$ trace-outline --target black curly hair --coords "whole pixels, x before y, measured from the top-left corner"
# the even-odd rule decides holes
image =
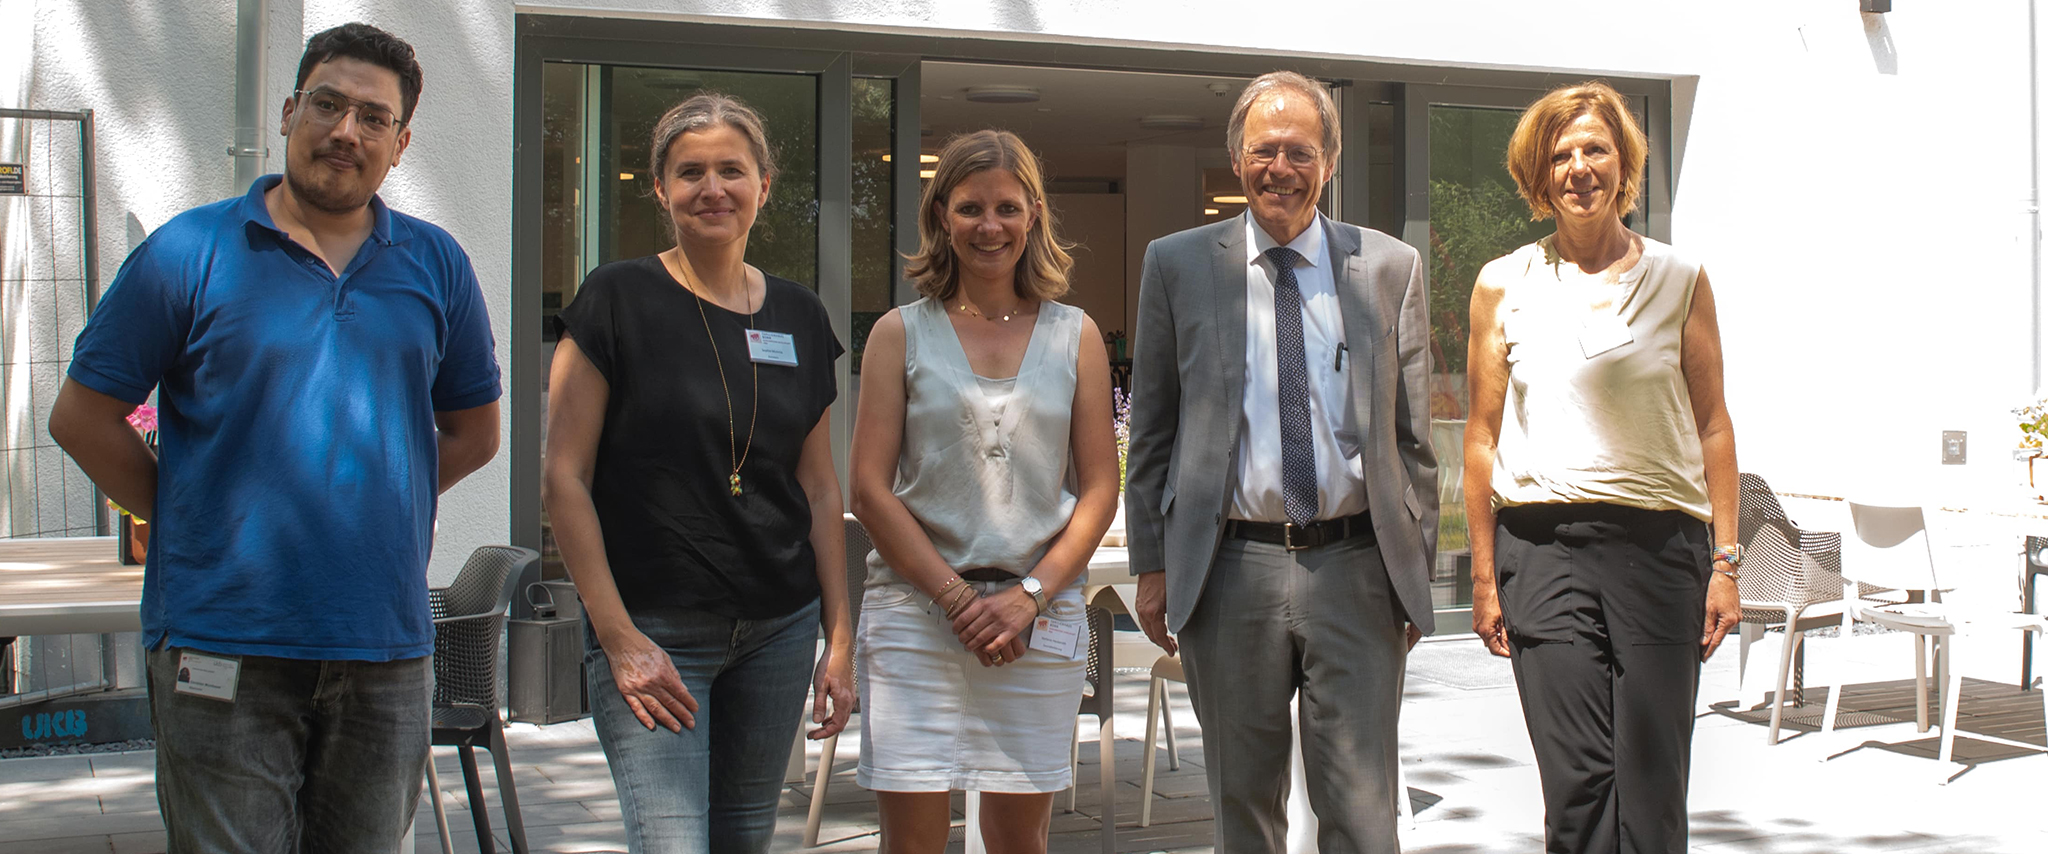
[[[303,89],[313,69],[318,65],[339,57],[355,59],[389,69],[398,75],[402,98],[401,123],[409,122],[423,86],[423,73],[411,45],[386,31],[361,22],[352,22],[327,29],[310,38],[299,65],[295,90]]]

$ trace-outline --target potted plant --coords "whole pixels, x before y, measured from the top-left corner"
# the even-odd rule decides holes
[[[123,565],[141,565],[146,562],[149,534],[149,523],[136,517],[110,499],[107,505],[119,514],[121,522],[118,543],[118,556]],[[144,403],[127,416],[127,422],[140,433],[146,445],[154,453],[157,447],[157,409]]]

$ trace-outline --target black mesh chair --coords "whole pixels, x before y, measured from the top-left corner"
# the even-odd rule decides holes
[[[862,523],[849,512],[844,517],[844,529],[846,569],[846,591],[849,607],[850,629],[857,639],[867,572],[865,559],[874,546]],[[823,805],[835,764],[839,735],[835,733],[822,742],[818,768],[816,772],[802,845],[807,848],[816,846],[822,819]],[[855,676],[856,699],[853,711],[858,712],[858,673],[856,669]]]
[[[492,754],[512,848],[518,854],[528,852],[504,735],[498,692],[502,664],[501,643],[513,586],[540,557],[534,550],[507,546],[478,547],[449,587],[429,590],[436,632],[432,745],[457,747],[464,774],[468,801],[481,853],[493,854],[496,850],[473,749],[481,746]],[[435,769],[430,756],[427,770],[434,803],[436,822],[444,854],[454,854]]]
[[[1111,686],[1114,675],[1114,615],[1106,608],[1090,604],[1084,609],[1089,630],[1084,692],[1076,715],[1095,715],[1098,721],[1098,741],[1101,799],[1101,828],[1098,835],[1105,854],[1114,853],[1115,817],[1114,705]],[[1079,723],[1077,719],[1075,738],[1071,746],[1071,761],[1075,771],[1073,787],[1068,790],[1066,812],[1076,812],[1078,791]]]
[[[1743,472],[1739,476],[1739,531],[1744,553],[1741,588],[1740,661],[1744,675],[1750,646],[1772,625],[1784,626],[1787,634],[1777,670],[1767,744],[1777,744],[1790,683],[1799,684],[1792,676],[1806,630],[1842,625],[1841,533],[1802,530],[1790,520],[1764,478]]]

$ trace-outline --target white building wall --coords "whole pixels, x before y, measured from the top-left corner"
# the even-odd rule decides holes
[[[2023,476],[2006,452],[2017,437],[2009,414],[2034,384],[2035,301],[2030,280],[2028,2],[1901,0],[1890,15],[1861,16],[1848,0],[1727,0],[1711,4],[1631,0],[1353,0],[1325,3],[1311,15],[1248,14],[1242,2],[1154,0],[664,0],[578,0],[519,6],[500,0],[277,2],[272,6],[269,91],[281,105],[305,36],[338,22],[360,19],[391,29],[419,47],[427,78],[412,147],[385,187],[391,205],[444,225],[470,250],[488,297],[502,361],[509,364],[513,21],[516,12],[716,21],[1112,44],[1183,45],[1203,50],[1671,78],[1678,94],[1672,233],[1678,246],[1703,258],[1717,288],[1742,465],[1794,490],[1841,494],[1869,480],[1921,479],[1956,487],[2010,482]],[[10,12],[33,7],[32,60],[14,55],[24,36],[0,36],[10,55],[0,59],[0,102],[43,108],[99,110],[103,282],[135,239],[180,210],[229,194],[233,48],[232,0],[0,0]],[[436,578],[445,577],[473,545],[507,539],[508,465],[505,455],[444,498]],[[1937,466],[1939,430],[1969,430],[1970,465]]]

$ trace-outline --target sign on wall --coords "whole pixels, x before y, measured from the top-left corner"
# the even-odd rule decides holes
[[[0,195],[26,195],[25,167],[21,164],[0,163]]]

